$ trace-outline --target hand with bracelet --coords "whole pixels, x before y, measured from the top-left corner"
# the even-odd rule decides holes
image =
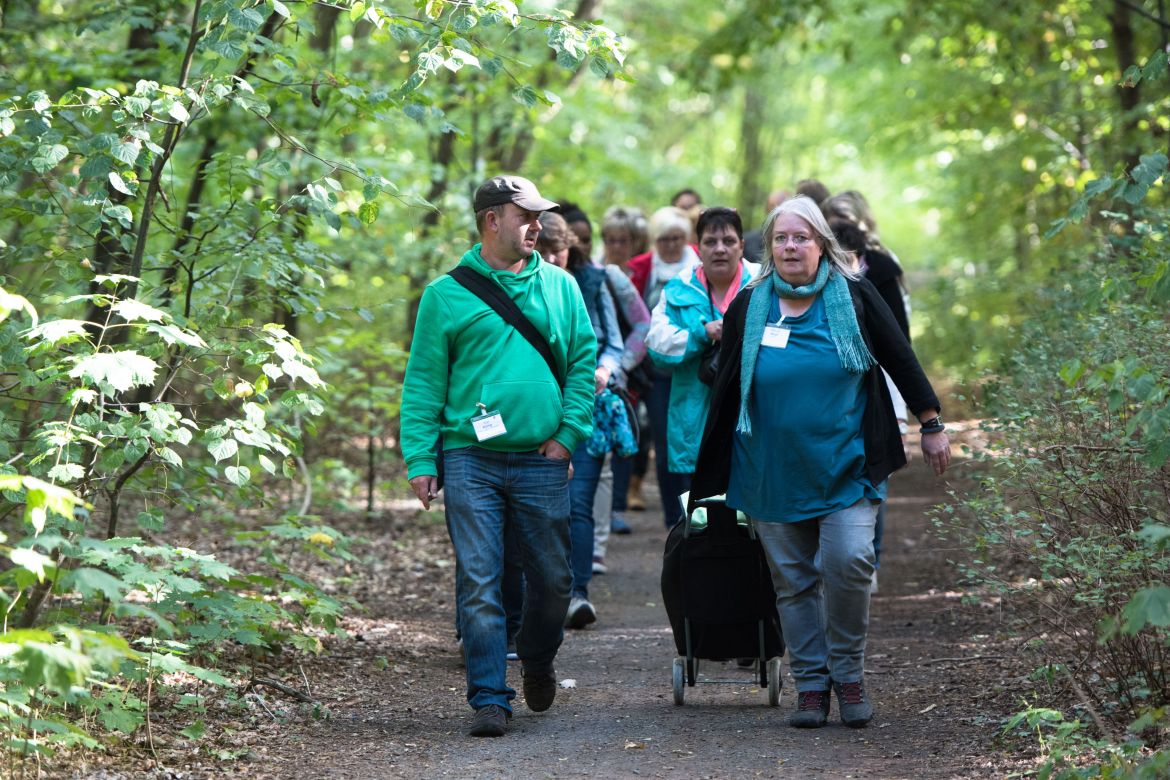
[[[938,414],[939,409],[923,411],[919,416],[921,440],[921,447],[924,459],[934,472],[936,476],[941,476],[949,466],[951,457],[949,438],[941,418]]]

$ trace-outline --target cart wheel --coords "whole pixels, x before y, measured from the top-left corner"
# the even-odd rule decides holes
[[[779,706],[781,697],[781,686],[782,682],[781,673],[781,660],[778,656],[767,660],[768,694],[768,701],[769,705],[775,707]]]
[[[674,704],[680,706],[684,705],[685,687],[685,659],[681,657],[676,657],[673,662],[672,669],[673,697]]]

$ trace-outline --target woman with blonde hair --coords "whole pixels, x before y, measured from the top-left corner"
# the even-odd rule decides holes
[[[695,249],[686,243],[693,227],[686,213],[675,207],[669,206],[658,209],[649,220],[648,231],[653,250],[630,260],[628,266],[633,281],[652,313],[667,283],[700,264],[700,259]],[[651,366],[652,383],[644,398],[648,413],[660,496],[663,504],[665,526],[669,528],[679,521],[682,511],[679,495],[687,489],[686,476],[669,471],[667,429],[671,390],[671,373]]]

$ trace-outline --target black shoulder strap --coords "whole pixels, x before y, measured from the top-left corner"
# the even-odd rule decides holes
[[[500,288],[483,275],[465,266],[458,266],[447,273],[458,283],[481,299],[506,322],[515,328],[537,351],[547,364],[554,378],[563,390],[564,385],[549,343],[520,309]]]

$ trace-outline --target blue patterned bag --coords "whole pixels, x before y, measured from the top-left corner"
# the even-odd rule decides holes
[[[585,447],[591,456],[600,457],[611,451],[622,457],[629,457],[637,452],[639,435],[636,412],[630,399],[623,390],[607,388],[595,397],[593,420],[593,432]]]

